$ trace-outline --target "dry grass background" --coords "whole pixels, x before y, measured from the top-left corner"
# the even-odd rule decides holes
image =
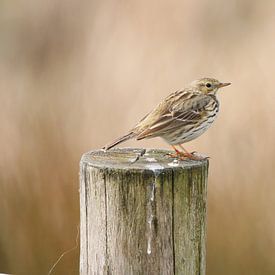
[[[210,0],[194,1],[165,0],[115,1],[44,1],[40,0],[18,1],[2,0],[0,4],[0,125],[1,130],[0,141],[1,150],[0,159],[0,272],[19,274],[46,274],[53,263],[63,251],[74,246],[79,217],[78,186],[78,165],[81,154],[93,148],[98,148],[126,131],[167,94],[202,76],[212,76],[224,81],[231,81],[233,86],[220,91],[221,112],[217,122],[205,135],[188,145],[189,149],[203,152],[211,156],[211,163],[208,190],[208,217],[207,274],[275,274],[275,221],[274,217],[275,193],[274,177],[275,161],[274,147],[275,131],[274,117],[275,113],[274,78],[275,68],[274,1],[239,0],[227,1]],[[78,250],[63,257],[54,274],[78,274]],[[157,140],[126,143],[132,146],[165,147],[164,142]]]

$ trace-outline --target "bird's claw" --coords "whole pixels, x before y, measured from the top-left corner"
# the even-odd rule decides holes
[[[210,158],[208,157],[196,155],[197,152],[195,151],[191,153],[180,152],[170,153],[166,154],[169,156],[167,157],[176,158],[182,160],[188,160],[186,159],[197,160],[204,160]]]

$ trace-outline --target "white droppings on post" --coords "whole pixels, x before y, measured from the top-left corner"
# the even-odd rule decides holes
[[[155,187],[156,189],[155,181],[152,186],[151,194],[150,199],[152,203],[154,201],[155,193]]]
[[[149,200],[147,205],[148,207],[147,213],[148,221],[147,219],[148,228],[147,233],[148,237],[147,242],[147,254],[150,255],[152,251],[152,247],[153,231],[152,225],[154,217],[154,210],[153,212],[155,197],[156,183],[157,175],[160,173],[156,172],[155,175],[155,180],[148,186],[149,192]]]
[[[165,169],[164,168],[164,167],[157,163],[149,163],[151,164],[147,164],[144,166],[148,169],[152,170],[155,174],[159,172],[159,170]]]
[[[168,166],[172,167],[176,167],[179,166],[179,163],[177,159],[174,159],[173,162],[168,163]]]
[[[152,235],[153,237],[152,228],[152,224],[153,216],[152,213],[149,217],[148,221],[149,229],[148,235],[147,250],[147,254],[150,255],[152,251],[151,249]]]

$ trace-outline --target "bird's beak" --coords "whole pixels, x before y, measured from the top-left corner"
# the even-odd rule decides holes
[[[231,84],[232,83],[220,83],[219,86],[219,88],[227,86]]]

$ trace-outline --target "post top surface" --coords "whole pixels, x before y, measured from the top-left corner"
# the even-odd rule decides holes
[[[101,168],[122,169],[132,169],[143,170],[160,171],[166,169],[170,169],[199,167],[207,165],[208,161],[207,159],[203,160],[180,160],[167,155],[173,151],[157,149],[129,148],[115,148],[108,151],[100,150],[94,150],[86,153],[82,156],[81,160],[81,164],[87,164],[93,167]]]

